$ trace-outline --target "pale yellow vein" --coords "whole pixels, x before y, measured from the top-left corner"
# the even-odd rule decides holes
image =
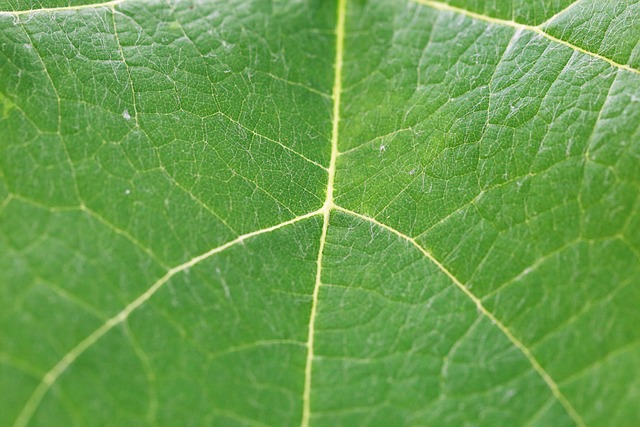
[[[25,10],[7,11],[0,11],[0,15],[28,15],[40,13],[45,13],[63,11],[70,11],[86,9],[105,7],[113,7],[127,0],[114,0],[112,1],[95,3],[71,6],[67,6],[46,8],[41,8]]]
[[[331,211],[334,206],[333,194],[336,169],[336,162],[338,155],[338,147],[340,112],[340,102],[342,90],[342,76],[345,30],[346,0],[339,0],[337,7],[336,44],[334,79],[332,94],[333,100],[331,146],[331,154],[325,202],[323,206],[323,223],[317,261],[316,275],[312,298],[312,304],[309,324],[303,395],[303,407],[301,423],[301,427],[308,427],[311,415],[311,395],[312,367],[314,355],[314,344],[315,324],[317,313],[319,291],[321,286],[322,264],[324,250]]]
[[[534,369],[547,385],[553,395],[564,408],[573,421],[580,427],[586,426],[585,422],[561,391],[555,381],[541,365],[529,349],[499,320],[488,310],[484,306],[481,300],[477,297],[463,284],[440,262],[435,258],[413,238],[387,225],[380,222],[374,218],[349,210],[336,205],[334,209],[369,222],[389,231],[412,244],[428,259],[442,271],[475,305],[480,313],[492,322],[525,357]]]
[[[510,20],[500,19],[484,15],[436,1],[424,0],[411,0],[417,3],[442,11],[455,13],[493,24],[506,26],[535,33],[556,43],[570,48],[576,51],[593,57],[606,62],[614,67],[640,75],[640,71],[628,65],[619,63],[609,58],[578,46],[566,41],[553,36],[544,31],[543,26],[533,26],[520,23]]]
[[[101,7],[113,7],[117,5],[126,1],[127,0],[114,0],[100,3],[80,4],[76,6],[47,7],[42,7],[38,9],[20,10],[0,10],[0,15],[32,15],[38,13],[58,12],[62,12],[68,10],[76,10],[89,9]]]
[[[305,214],[273,226],[245,234],[235,239],[191,259],[169,270],[141,295],[129,304],[121,311],[112,317],[63,356],[55,366],[45,374],[41,381],[29,398],[16,420],[14,427],[23,427],[27,425],[40,403],[51,387],[75,360],[113,328],[126,320],[130,314],[153,296],[167,282],[175,275],[194,266],[210,257],[246,240],[252,237],[267,233],[326,212],[324,208],[316,211]]]

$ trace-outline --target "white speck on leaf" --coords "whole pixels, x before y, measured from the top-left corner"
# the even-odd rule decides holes
[[[516,394],[516,390],[514,389],[509,389],[505,392],[504,397],[505,399],[503,400],[509,400]]]
[[[523,277],[529,274],[534,271],[534,268],[530,267],[527,267],[521,274],[522,278]]]
[[[220,279],[223,289],[225,296],[227,299],[231,299],[230,291],[226,282],[223,275],[222,276],[220,268],[216,267],[216,272],[218,275]]]
[[[128,110],[129,109],[124,109],[122,115],[125,120],[131,120],[131,116]]]
[[[125,195],[129,195],[131,192],[131,190],[129,189],[125,189],[124,193]]]

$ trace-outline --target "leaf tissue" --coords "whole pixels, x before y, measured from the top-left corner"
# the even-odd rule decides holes
[[[408,0],[45,0],[0,0],[0,426],[399,426],[634,426],[640,421],[640,5],[635,0]]]

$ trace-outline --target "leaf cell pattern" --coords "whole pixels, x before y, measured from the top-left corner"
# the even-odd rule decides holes
[[[640,210],[638,206],[640,178],[640,32],[638,4],[630,1],[456,1],[195,1],[117,0],[105,2],[0,0],[0,348],[0,425],[169,425],[179,420],[188,425],[630,425],[640,417],[636,403],[640,397]]]

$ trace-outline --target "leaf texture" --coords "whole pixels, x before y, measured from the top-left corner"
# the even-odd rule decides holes
[[[640,31],[638,3],[631,1],[472,1],[308,0],[196,1],[118,0],[112,1],[0,0],[0,395],[0,425],[29,426],[114,425],[331,425],[445,425],[633,426],[640,417],[640,190]]]

